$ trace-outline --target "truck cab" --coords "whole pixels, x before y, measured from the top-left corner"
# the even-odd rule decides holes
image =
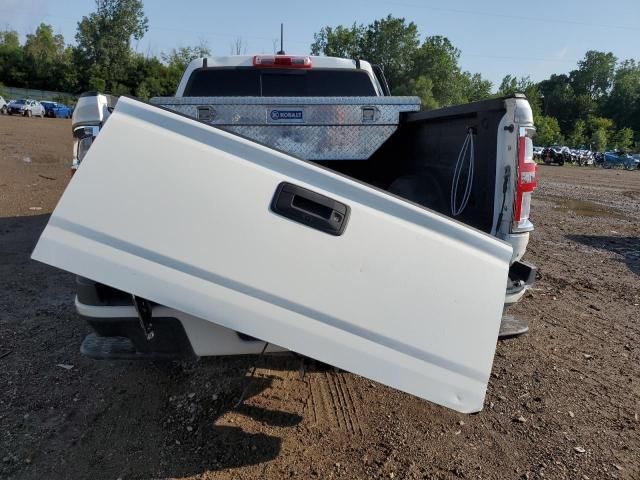
[[[193,60],[186,69],[178,86],[175,97],[335,97],[380,96],[389,95],[388,87],[382,71],[366,61],[332,57],[281,55],[243,55],[245,56],[211,57]]]

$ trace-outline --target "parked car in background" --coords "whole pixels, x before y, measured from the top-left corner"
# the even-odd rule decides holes
[[[71,118],[73,113],[73,108],[63,104],[59,103],[56,105],[58,106],[54,108],[54,113],[56,118]]]
[[[49,101],[42,101],[41,103],[45,110],[45,116],[53,118],[71,118],[73,112],[72,108],[60,103]]]
[[[594,164],[594,152],[585,149],[577,150],[577,154],[576,163],[580,166],[586,166]]]
[[[17,114],[29,117],[34,116],[39,116],[43,118],[45,114],[45,110],[41,103],[35,100],[29,99],[18,99],[9,103],[7,107],[7,113],[10,115]]]
[[[542,154],[544,150],[544,148],[542,147],[534,146],[533,149],[533,153],[534,159],[540,159],[542,158]]]
[[[7,112],[7,103],[3,97],[1,95],[0,97],[0,113],[2,114],[6,114]]]
[[[614,167],[622,167],[627,170],[633,170],[638,169],[638,165],[640,161],[632,156],[626,153],[620,152],[605,152],[604,155],[603,168],[608,169]]]
[[[555,163],[561,166],[566,162],[570,162],[572,157],[569,148],[557,145],[553,145],[544,149],[542,153],[542,158],[545,164],[549,165]]]

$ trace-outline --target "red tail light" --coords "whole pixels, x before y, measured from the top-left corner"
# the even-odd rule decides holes
[[[535,133],[534,127],[521,127],[519,131],[518,146],[518,159],[516,189],[513,230],[516,231],[525,231],[531,229],[531,224],[529,221],[529,217],[531,202],[531,195],[537,184],[537,165],[533,158],[533,146],[532,137]]]
[[[257,55],[253,57],[253,65],[257,67],[288,68],[312,68],[312,63],[311,58],[307,56],[270,55]]]

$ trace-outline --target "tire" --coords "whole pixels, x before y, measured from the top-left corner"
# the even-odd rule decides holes
[[[29,118],[33,115],[31,110],[27,110],[26,112],[25,110],[25,116]]]
[[[565,162],[563,161],[565,160],[560,160],[559,162],[558,160],[558,165],[561,166],[563,166]]]
[[[2,107],[1,112],[3,114],[7,114],[7,112],[8,110],[6,105]]]
[[[603,161],[602,167],[605,169],[609,169],[611,168],[611,164],[609,164],[606,160],[604,163]]]

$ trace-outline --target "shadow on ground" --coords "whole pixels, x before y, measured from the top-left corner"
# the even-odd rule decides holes
[[[272,386],[273,378],[262,376],[248,380],[247,375],[255,364],[273,370],[298,368],[300,360],[292,356],[211,358],[198,361],[161,363],[125,361],[95,361],[79,355],[79,345],[90,329],[76,314],[73,305],[75,286],[73,275],[31,260],[30,256],[49,215],[0,218],[0,344],[3,356],[0,360],[0,382],[4,387],[0,411],[0,478],[145,478],[190,476],[212,471],[262,464],[278,457],[282,447],[282,428],[293,428],[303,420],[298,411],[280,411],[278,402],[251,400]],[[245,401],[236,407],[237,400],[246,389]]]
[[[640,237],[634,237],[600,236],[596,235],[567,235],[567,238],[578,243],[602,250],[607,250],[620,255],[627,266],[633,273],[640,276]]]

